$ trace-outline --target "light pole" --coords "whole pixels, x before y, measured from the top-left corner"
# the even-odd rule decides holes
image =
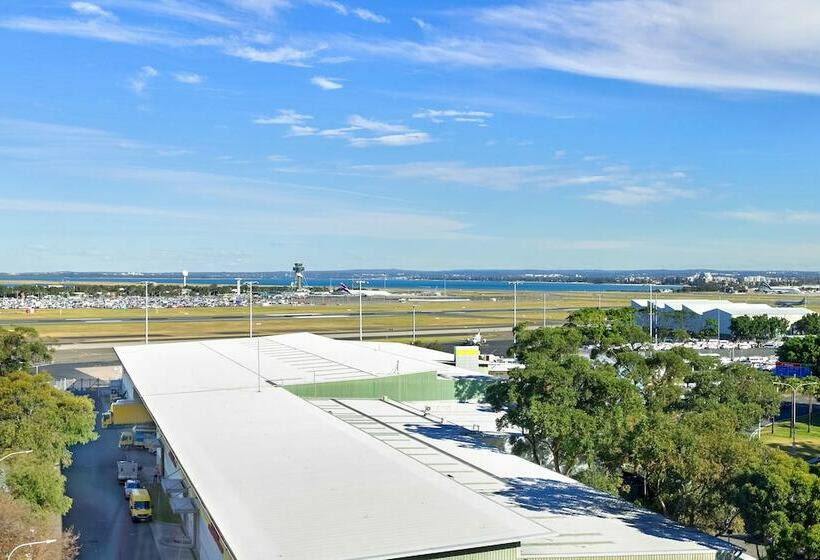
[[[653,339],[653,309],[652,304],[653,306],[652,299],[652,285],[650,282],[649,287],[649,300],[648,304],[649,310],[649,331],[650,341],[654,340]]]
[[[359,341],[363,341],[363,323],[362,300],[363,295],[362,290],[362,286],[364,282],[363,280],[357,280],[356,282],[359,287],[358,291],[359,299]]]
[[[514,298],[513,321],[513,342],[515,343],[516,341],[515,328],[517,324],[517,285],[521,282],[519,281],[508,282],[513,285],[514,293]]]
[[[6,455],[2,457],[0,457],[0,462],[1,462],[13,456],[32,453],[34,451],[32,450],[21,450],[23,451],[18,451],[9,453]]]
[[[796,379],[798,378],[793,378],[794,382],[792,383],[781,382],[773,381],[774,384],[789,388],[792,392],[792,410],[790,426],[790,434],[792,441],[792,450],[796,449],[796,397],[798,389],[801,389],[806,386],[818,385],[818,382],[809,381],[801,382]],[[810,417],[809,422],[812,421]]]
[[[249,281],[245,283],[249,289],[249,338],[253,338],[253,285],[259,283],[255,281]]]
[[[25,547],[32,547],[37,545],[41,545],[52,544],[56,542],[56,539],[49,539],[47,540],[30,542],[21,544],[12,549],[7,556],[7,560],[11,560],[14,553],[18,550]]]
[[[546,326],[546,304],[547,296],[546,291],[543,295],[543,323],[542,325],[544,329]]]
[[[416,307],[414,304],[412,307],[412,341],[415,342],[416,340]]]
[[[144,324],[144,342],[147,346],[149,339],[149,329],[148,325],[149,317],[148,307],[149,303],[148,296],[148,290],[149,282],[145,280],[144,285],[145,290],[144,293],[144,309],[145,313]]]

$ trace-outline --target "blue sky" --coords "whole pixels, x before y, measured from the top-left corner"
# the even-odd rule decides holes
[[[6,0],[0,7],[0,47],[4,53],[0,94],[0,221],[3,271],[92,270],[276,270],[302,259],[312,269],[360,267],[444,268],[602,268],[683,267],[816,269],[820,256],[820,210],[817,199],[820,99],[820,6],[813,0],[646,0],[495,2],[339,2],[327,0],[156,0],[40,1]]]

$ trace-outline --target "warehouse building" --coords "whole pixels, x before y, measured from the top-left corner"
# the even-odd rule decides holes
[[[160,456],[163,486],[171,495],[171,508],[180,514],[198,559],[366,560],[375,559],[531,560],[605,558],[612,560],[722,560],[737,557],[736,551],[721,541],[675,524],[532,463],[499,450],[478,430],[444,421],[429,411],[435,402],[448,403],[441,410],[460,410],[454,383],[475,377],[475,373],[444,364],[443,356],[392,346],[365,345],[300,334],[258,338],[117,347],[129,396],[142,400],[157,426],[162,448]],[[465,409],[463,418],[492,425]]]
[[[652,321],[654,329],[681,329],[696,333],[704,329],[710,319],[717,323],[721,336],[731,335],[730,327],[732,318],[744,316],[752,317],[756,316],[783,317],[791,325],[811,312],[806,308],[798,307],[779,308],[764,304],[737,303],[726,300],[692,299],[652,299]],[[649,299],[636,299],[631,302],[632,308],[638,311],[636,315],[636,323],[645,328],[649,327]]]

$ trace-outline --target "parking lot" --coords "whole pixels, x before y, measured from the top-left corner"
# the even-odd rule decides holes
[[[153,465],[154,456],[145,451],[122,451],[117,446],[120,430],[115,427],[104,430],[100,429],[98,414],[97,429],[100,436],[96,441],[75,448],[73,464],[65,470],[67,481],[67,495],[73,499],[73,506],[63,520],[65,527],[73,526],[80,537],[81,548],[80,559],[89,560],[105,559],[137,560],[158,560],[165,557],[160,555],[152,532],[152,523],[134,523],[130,520],[128,503],[124,498],[122,487],[117,480],[116,461],[125,458],[139,462],[147,469]],[[94,393],[95,403],[98,411],[108,409],[108,399]]]

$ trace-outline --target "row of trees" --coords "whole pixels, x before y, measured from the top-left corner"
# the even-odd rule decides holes
[[[70,446],[87,442],[95,438],[93,402],[89,398],[75,396],[54,387],[46,373],[30,374],[33,364],[50,360],[50,351],[33,329],[18,328],[12,330],[0,329],[0,456],[17,451],[32,451],[0,463],[0,552],[6,554],[14,545],[41,538],[53,538],[53,517],[67,512],[72,502],[64,493],[65,480],[60,468],[71,464]],[[76,539],[69,531],[62,539],[62,558],[75,558],[77,550]],[[31,549],[32,558],[54,558],[49,549]]]
[[[596,487],[621,496],[683,523],[720,535],[744,527],[762,542],[769,543],[769,558],[820,558],[820,529],[815,514],[800,509],[796,504],[820,497],[820,480],[806,465],[761,445],[750,433],[760,419],[777,413],[781,398],[769,375],[744,365],[724,365],[684,347],[662,352],[646,350],[647,333],[635,327],[631,309],[608,310],[586,309],[573,313],[563,328],[529,330],[518,326],[513,351],[526,367],[491,387],[486,400],[502,414],[499,427],[517,427],[522,435],[513,438],[513,452]],[[590,360],[578,353],[583,344],[594,345]],[[771,504],[767,493],[778,490],[781,501]],[[804,481],[804,486],[792,487],[793,480]]]
[[[756,316],[744,316],[734,317],[731,319],[730,330],[734,338],[738,340],[757,341],[772,340],[784,334],[788,331],[790,325],[787,319],[780,317],[772,317],[765,315],[760,315]]]

